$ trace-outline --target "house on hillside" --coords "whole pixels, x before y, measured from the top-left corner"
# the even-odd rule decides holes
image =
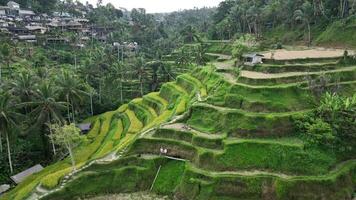
[[[4,6],[0,6],[0,16],[6,16],[6,8],[8,7]]]
[[[37,38],[36,35],[19,35],[14,39],[19,39],[17,40],[22,41],[30,43],[35,43],[37,42]]]
[[[17,3],[13,1],[9,1],[7,4],[8,7],[13,10],[19,10],[20,9],[20,5]]]
[[[29,25],[24,27],[27,28],[31,34],[42,34],[46,33],[47,29],[47,28],[37,25]]]
[[[32,17],[36,15],[34,12],[35,11],[29,10],[19,10],[19,16],[22,17]]]
[[[20,5],[17,3],[13,1],[9,1],[7,4],[7,8],[6,6],[5,9],[6,15],[12,15],[16,16],[19,15]]]
[[[254,53],[250,54],[245,54],[241,57],[243,57],[244,64],[250,66],[254,66],[254,65],[263,63],[263,58],[265,57],[261,54]]]

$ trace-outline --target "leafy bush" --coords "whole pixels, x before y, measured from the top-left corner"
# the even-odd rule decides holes
[[[335,151],[340,153],[339,157],[354,157],[356,150],[355,148],[356,144],[356,123],[355,119],[356,113],[356,94],[352,97],[344,97],[334,94],[326,93],[322,99],[319,108],[309,115],[300,116],[295,120],[295,124],[302,137],[311,145],[316,145],[321,147],[330,148],[330,147]]]
[[[242,60],[242,56],[245,52],[246,53],[258,50],[259,46],[259,44],[254,36],[247,34],[246,34],[235,41],[232,48],[232,53],[233,57],[237,58],[241,60]]]

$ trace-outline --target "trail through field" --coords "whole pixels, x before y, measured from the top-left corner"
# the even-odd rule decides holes
[[[295,72],[279,73],[273,74],[265,73],[250,71],[242,70],[241,72],[241,76],[244,77],[254,79],[264,79],[283,78],[297,76],[301,76],[314,75],[326,73],[341,72],[348,71],[352,71],[356,69],[356,66],[352,67],[346,67],[334,70],[325,71],[321,72]]]

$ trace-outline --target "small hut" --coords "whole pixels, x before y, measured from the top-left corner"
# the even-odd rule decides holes
[[[254,66],[254,65],[263,63],[263,60],[262,60],[264,56],[261,54],[254,53],[250,54],[245,54],[243,55],[244,63],[245,65]]]
[[[82,124],[77,124],[77,127],[81,130],[82,134],[85,134],[89,132],[91,128],[91,123],[84,123]]]

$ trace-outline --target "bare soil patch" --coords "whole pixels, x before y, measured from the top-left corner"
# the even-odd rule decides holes
[[[262,54],[265,58],[270,59],[274,58],[276,60],[292,60],[297,59],[318,58],[328,58],[339,57],[343,56],[345,50],[339,49],[332,49],[316,48],[318,49],[300,50],[285,50],[285,49],[268,52]],[[349,50],[349,54],[354,54],[354,52]]]

